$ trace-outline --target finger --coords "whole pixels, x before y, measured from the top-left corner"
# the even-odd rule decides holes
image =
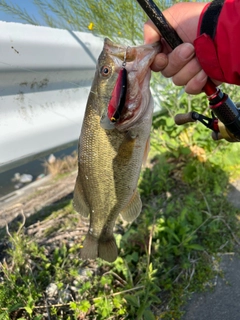
[[[199,63],[196,58],[193,58],[177,73],[172,77],[172,80],[175,85],[179,86],[183,86],[185,85],[201,71],[202,69]]]
[[[151,66],[151,68],[154,72],[158,72],[163,70],[167,66],[168,62],[168,57],[167,55],[163,53],[158,53],[160,54],[157,54]]]
[[[185,87],[185,92],[191,94],[198,94],[202,92],[203,88],[207,81],[208,77],[204,71],[205,70],[202,70],[195,75],[197,76],[195,76],[189,81]]]
[[[165,69],[161,73],[166,77],[171,77],[173,76],[183,68],[193,57],[195,53],[194,47],[192,44],[188,43],[183,43],[176,48],[169,54],[168,61],[169,62]]]
[[[148,20],[144,25],[144,43],[147,44],[153,43],[159,41],[161,39],[161,35],[160,34],[156,28],[151,20]]]

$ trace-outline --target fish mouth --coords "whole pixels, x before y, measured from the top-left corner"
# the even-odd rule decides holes
[[[150,65],[151,65],[156,55],[160,50],[160,44],[159,42],[152,44],[130,47],[122,47],[113,43],[109,39],[105,39],[104,50],[110,55],[114,62],[118,76],[110,98],[108,106],[101,117],[100,124],[102,128],[110,130],[115,128],[120,131],[129,129],[141,119],[147,111],[151,95],[149,86],[151,75]]]

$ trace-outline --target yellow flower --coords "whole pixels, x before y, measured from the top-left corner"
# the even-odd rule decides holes
[[[91,30],[93,30],[94,25],[91,21],[89,25],[88,24],[88,29]]]
[[[122,34],[120,30],[118,33],[120,36]]]

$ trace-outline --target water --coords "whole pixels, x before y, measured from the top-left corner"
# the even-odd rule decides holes
[[[51,153],[49,153],[49,154],[36,160],[30,162],[13,169],[11,169],[7,171],[0,174],[0,198],[16,190],[15,185],[18,183],[11,180],[13,179],[15,173],[26,174],[30,174],[33,176],[33,180],[31,181],[35,181],[38,176],[42,174],[45,174],[46,169],[44,167],[44,162],[46,162],[48,158]],[[77,144],[66,149],[56,152],[54,152],[54,156],[57,158],[63,158],[63,157],[71,154],[75,151],[77,150]]]

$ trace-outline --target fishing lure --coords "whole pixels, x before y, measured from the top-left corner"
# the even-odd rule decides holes
[[[127,71],[125,67],[126,65],[126,59],[127,49],[126,51],[122,65],[122,68],[120,69],[118,77],[112,93],[112,94],[108,107],[108,118],[109,118],[111,122],[115,123],[120,117],[126,101],[127,85]]]

